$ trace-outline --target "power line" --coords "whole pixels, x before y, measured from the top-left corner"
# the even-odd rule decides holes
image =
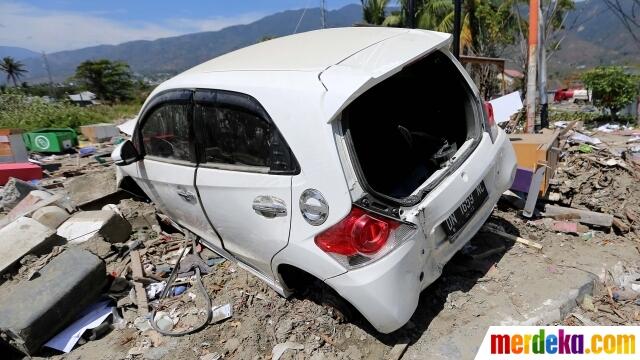
[[[303,11],[295,27],[293,34],[297,33],[298,29],[305,14],[308,8],[309,2],[311,0],[307,0],[307,2]]]

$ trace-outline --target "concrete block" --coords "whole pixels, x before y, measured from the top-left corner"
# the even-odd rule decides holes
[[[48,227],[52,229],[56,229],[71,216],[66,210],[59,207],[51,205],[53,206],[46,206],[37,210],[33,213],[32,218],[33,219]]]
[[[113,193],[117,191],[116,176],[116,172],[112,169],[101,171],[96,171],[72,178],[64,186],[70,197],[77,205],[82,205]]]
[[[0,209],[11,209],[30,193],[32,191],[37,189],[37,187],[25,181],[15,178],[11,178],[2,189],[2,193],[0,193]]]
[[[25,281],[17,285],[11,293],[3,297],[0,303],[0,332],[9,339],[9,343],[17,349],[31,356],[48,340],[75,320],[78,315],[89,305],[95,302],[106,284],[106,270],[105,263],[97,257],[89,252],[77,249],[69,249],[55,258],[39,272],[40,276],[30,281]]]
[[[46,252],[54,246],[64,243],[64,239],[57,236],[55,231],[30,218],[22,217],[17,219],[0,230],[0,273],[2,273],[19,260],[25,255],[30,253],[41,254]]]
[[[39,190],[33,190],[25,197],[16,204],[7,215],[8,217],[15,218],[22,216],[24,211],[30,208],[37,203],[43,200],[50,198],[53,195],[45,191]]]
[[[99,123],[101,124],[96,124],[81,126],[80,130],[83,135],[92,142],[99,142],[110,141],[113,137],[121,135],[118,129],[115,125],[106,123]]]
[[[98,211],[89,211],[79,212],[75,214],[61,225],[58,228],[57,234],[62,237],[66,238],[70,243],[78,244],[86,241],[96,236],[100,236],[110,243],[124,242],[128,239],[131,232],[131,226],[124,218],[110,210],[100,210]]]

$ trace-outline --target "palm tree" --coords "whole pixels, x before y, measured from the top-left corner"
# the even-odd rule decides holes
[[[369,24],[378,25],[382,25],[385,20],[385,9],[389,1],[390,0],[361,0],[363,12],[363,17],[365,21]]]
[[[17,81],[22,77],[24,73],[29,72],[23,67],[25,66],[21,62],[17,61],[13,58],[8,56],[9,57],[4,57],[0,63],[0,70],[6,73],[7,84],[9,83],[9,79],[13,81],[14,86],[17,86]]]
[[[415,8],[413,16],[415,20],[416,27],[422,29],[433,30],[443,32],[452,32],[453,28],[454,7],[452,0],[415,0]],[[408,23],[407,18],[411,14],[408,14],[408,0],[397,0],[398,5],[400,5],[400,11],[387,16],[383,23],[386,26],[399,27],[404,26]],[[466,12],[462,20],[461,43],[462,48],[469,47],[471,42],[470,19],[469,13]],[[478,1],[476,0],[465,0],[468,1]]]

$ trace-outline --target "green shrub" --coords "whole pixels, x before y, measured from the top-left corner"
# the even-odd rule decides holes
[[[0,128],[17,128],[27,130],[32,130],[45,127],[68,127],[76,129],[80,126],[95,123],[112,122],[119,119],[135,116],[140,108],[139,104],[98,105],[87,107],[79,107],[68,102],[62,102],[48,103],[37,97],[30,97],[14,90],[10,90],[4,93],[0,93]]]

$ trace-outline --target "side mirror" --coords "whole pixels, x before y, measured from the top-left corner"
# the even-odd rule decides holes
[[[111,157],[114,161],[115,165],[120,166],[128,165],[137,162],[140,158],[140,156],[132,142],[129,140],[127,140],[117,146],[112,152]]]

